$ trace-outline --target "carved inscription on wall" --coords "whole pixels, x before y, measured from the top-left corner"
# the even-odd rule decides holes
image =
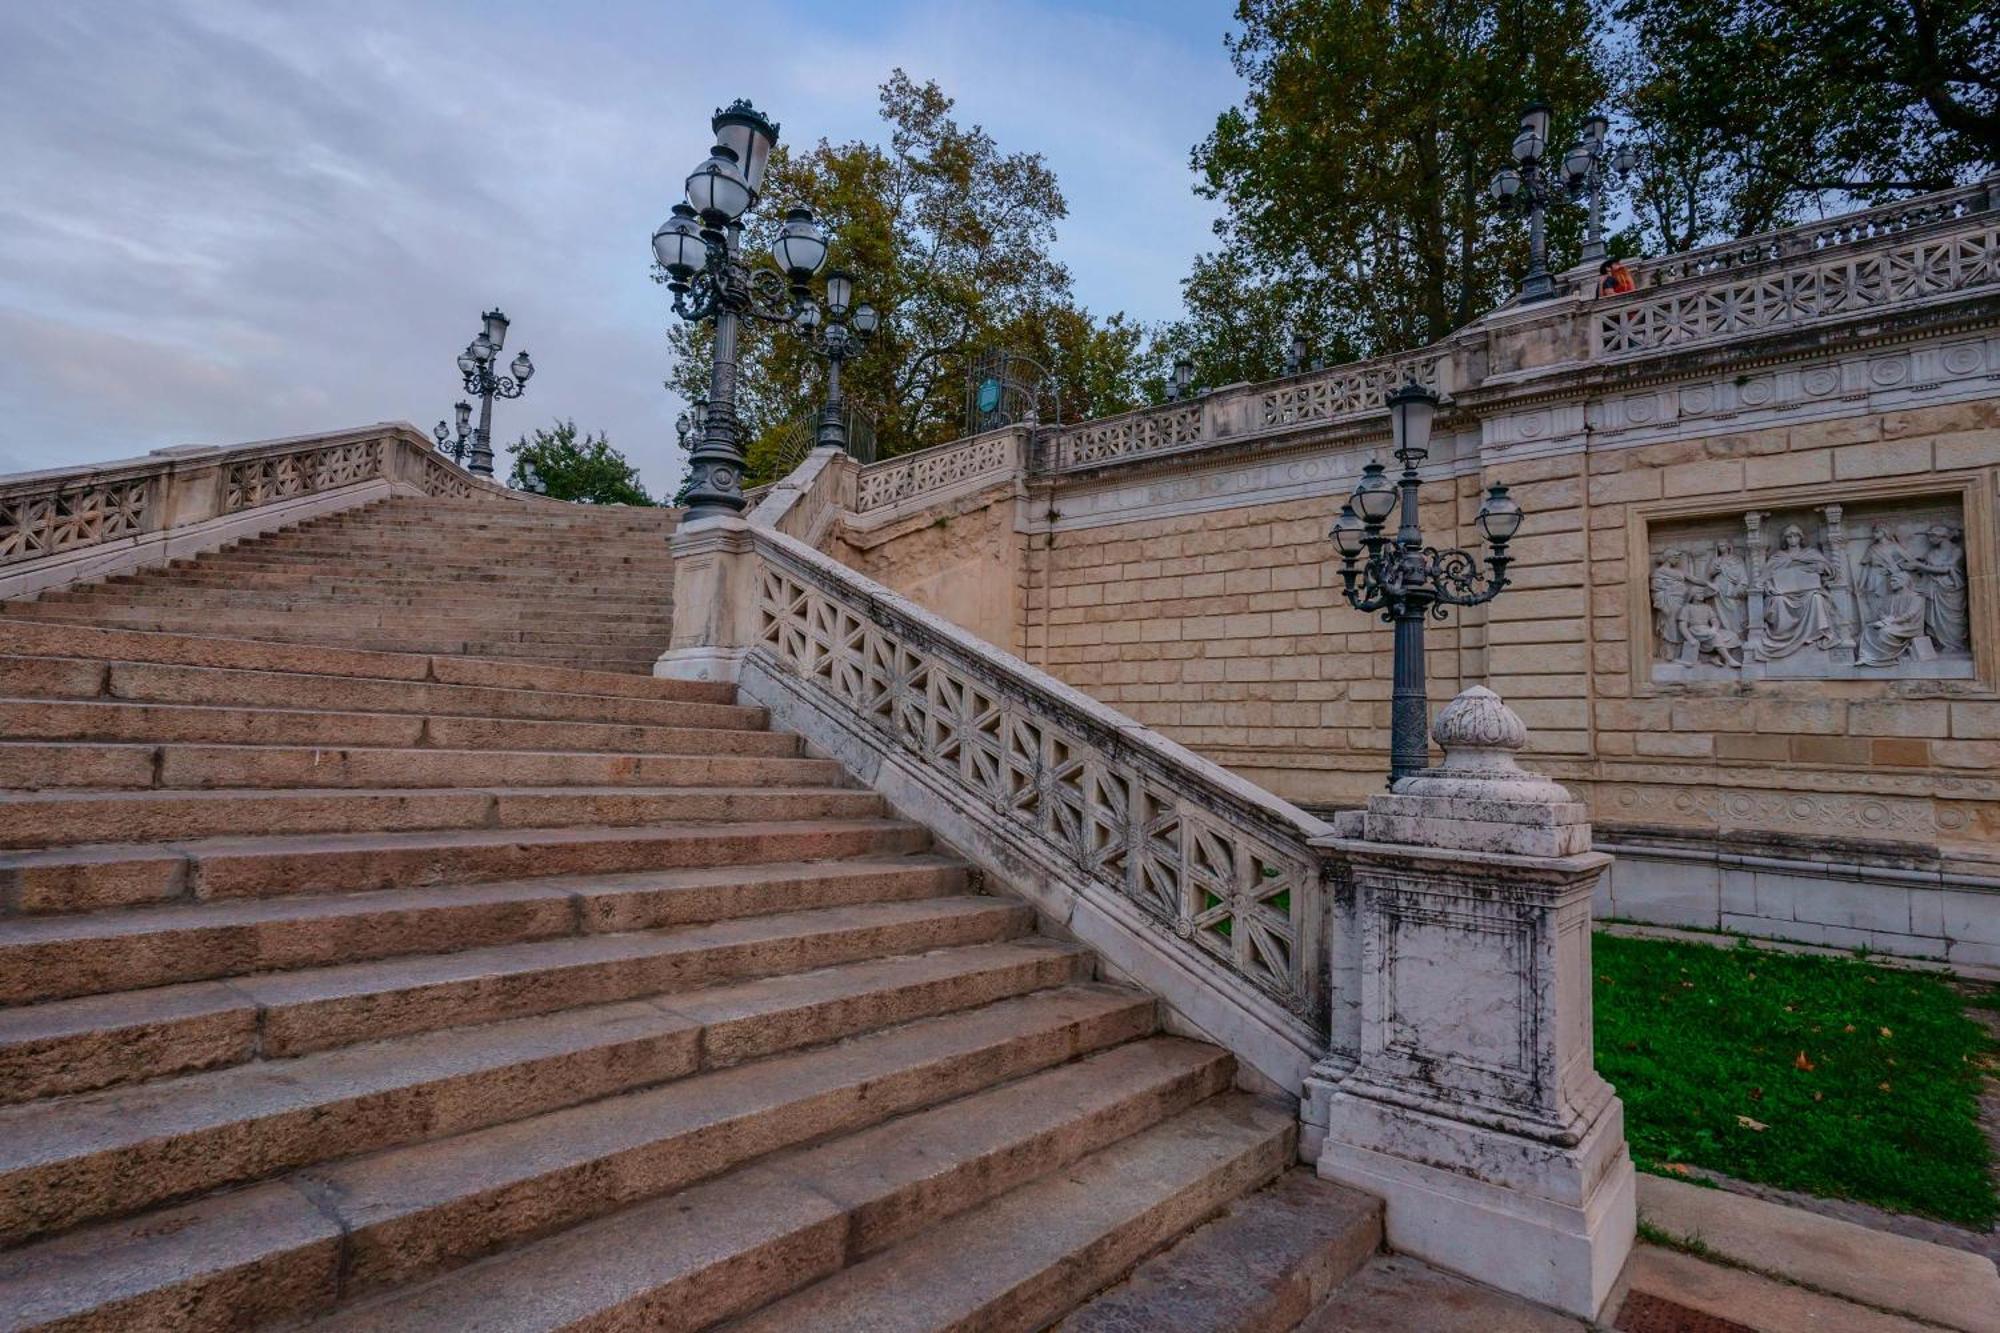
[[[1655,526],[1650,532],[1648,587],[1655,682],[1757,678],[1955,678],[1973,675],[1963,505],[1953,496],[1848,504],[1835,502],[1782,510],[1753,510]]]

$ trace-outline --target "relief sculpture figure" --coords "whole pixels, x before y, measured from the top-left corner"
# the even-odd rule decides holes
[[[1750,578],[1747,565],[1728,540],[1719,542],[1705,569],[1705,580],[1715,595],[1715,610],[1722,623],[1740,643],[1746,632],[1748,619],[1747,596],[1750,589]]]
[[[1890,593],[1890,576],[1897,570],[1908,570],[1916,561],[1898,538],[1884,523],[1872,524],[1870,539],[1858,562],[1855,589],[1864,625],[1879,618]]]
[[[1687,665],[1696,665],[1706,656],[1712,656],[1724,666],[1737,667],[1742,663],[1737,653],[1741,646],[1741,638],[1725,624],[1715,605],[1715,593],[1706,585],[1694,585],[1689,591],[1677,618],[1682,641],[1680,660]]]
[[[1925,631],[1941,652],[1963,652],[1969,648],[1969,624],[1965,553],[1953,530],[1943,525],[1934,525],[1926,531],[1927,550],[1913,565],[1917,576],[1917,590],[1926,604]]]
[[[1875,618],[1863,624],[1856,656],[1858,665],[1874,667],[1892,666],[1911,653],[1927,658],[1933,654],[1932,642],[1925,634],[1927,604],[1923,596],[1915,590],[1911,573],[1896,567],[1887,574],[1887,591],[1876,606]]]
[[[1688,566],[1685,553],[1677,548],[1671,548],[1662,553],[1660,562],[1651,575],[1650,587],[1656,634],[1660,642],[1662,655],[1670,660],[1678,656],[1683,640],[1679,624],[1679,614],[1686,601],[1690,587],[1697,581]]]
[[[1805,545],[1803,530],[1794,523],[1783,530],[1780,547],[1766,562],[1761,580],[1765,598],[1765,636],[1762,656],[1773,661],[1809,647],[1834,647],[1841,642],[1840,614],[1829,588],[1834,576],[1833,562],[1822,550]]]

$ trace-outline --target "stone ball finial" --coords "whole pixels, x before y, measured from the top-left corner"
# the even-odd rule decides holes
[[[1521,719],[1493,690],[1481,685],[1472,685],[1461,692],[1441,710],[1432,727],[1432,737],[1445,753],[1444,768],[1488,772],[1520,772],[1513,756],[1527,745],[1527,728]]]
[[[1514,756],[1526,746],[1528,735],[1525,723],[1493,690],[1475,684],[1464,689],[1440,711],[1433,724],[1431,735],[1444,752],[1443,763],[1397,782],[1395,793],[1410,795],[1468,797],[1514,802],[1569,803],[1572,797],[1558,784],[1522,768]]]

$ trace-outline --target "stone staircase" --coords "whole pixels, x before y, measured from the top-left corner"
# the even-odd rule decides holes
[[[662,533],[608,511],[568,523],[564,553],[502,554],[521,534],[488,507],[394,500],[154,575],[42,600],[5,624],[0,693],[0,1329],[221,1329],[309,1323],[343,1329],[1019,1329],[1044,1327],[1296,1160],[1294,1112],[1239,1090],[1225,1051],[1164,1033],[1152,998],[1100,980],[1088,951],[1039,934],[1028,907],[991,892],[967,866],[721,687],[645,677],[654,629],[606,632],[606,647],[494,636],[507,613],[573,637],[584,622],[530,601],[619,565],[652,609],[666,606]],[[248,635],[428,648],[404,654],[147,631],[198,626]],[[627,674],[469,656],[509,648],[620,666]],[[447,622],[442,612],[477,585],[478,614]],[[574,615],[613,614],[596,593]]]
[[[397,497],[315,520],[160,569],[46,593],[33,600],[0,602],[0,614],[45,621],[118,626],[134,629],[340,645],[355,648],[533,661],[598,670],[648,673],[670,637],[673,578],[667,542],[679,518],[678,510]]]

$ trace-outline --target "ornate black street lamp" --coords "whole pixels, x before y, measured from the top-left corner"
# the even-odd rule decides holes
[[[881,324],[878,312],[868,303],[853,304],[853,276],[842,270],[832,270],[826,274],[824,319],[819,305],[809,297],[799,300],[793,320],[793,331],[828,365],[826,391],[816,435],[816,445],[848,448],[845,411],[840,382],[842,364],[862,354]],[[774,248],[781,266],[792,260],[784,234]],[[803,213],[805,223],[810,224],[810,215],[798,208],[787,220],[788,231]]]
[[[684,493],[690,516],[738,513],[744,506],[741,484],[744,457],[736,405],[739,322],[745,316],[779,324],[791,324],[807,294],[807,283],[825,262],[826,242],[808,209],[791,209],[772,252],[783,271],[752,266],[741,251],[742,217],[754,206],[772,148],[778,140],[778,126],[742,99],[715,114],[711,126],[718,140],[709,157],[686,178],[686,202],[677,204],[652,239],[655,256],[666,273],[676,314],[691,322],[714,321],[710,387]]]
[[[1510,151],[1519,168],[1507,167],[1496,173],[1490,185],[1491,194],[1502,210],[1526,214],[1530,227],[1530,266],[1520,285],[1519,293],[1522,301],[1536,301],[1553,296],[1553,280],[1546,263],[1545,212],[1552,195],[1541,165],[1546,151],[1551,112],[1546,103],[1534,102],[1524,111]]]
[[[1610,178],[1628,173],[1636,163],[1636,155],[1628,145],[1610,145],[1607,138],[1610,126],[1609,118],[1594,112],[1583,121],[1578,140],[1564,155],[1564,185],[1572,199],[1586,201],[1588,209],[1585,241],[1579,258],[1582,263],[1596,265],[1604,259],[1606,251],[1603,233],[1604,197]]]
[[[454,405],[457,434],[453,435],[447,422],[441,418],[433,432],[438,451],[461,465],[465,463],[471,445],[470,415],[471,407],[469,402],[461,400]]]
[[[1192,360],[1183,356],[1176,359],[1173,365],[1170,379],[1166,387],[1168,401],[1178,401],[1187,396],[1191,388],[1195,370]]]
[[[483,327],[457,359],[466,392],[481,399],[479,423],[464,452],[469,455],[468,470],[488,477],[494,473],[491,443],[492,404],[494,397],[519,398],[535,369],[526,350],[519,352],[509,367],[511,375],[498,375],[494,368],[503,347],[509,320],[497,309],[483,313]],[[437,432],[441,450],[445,447],[442,421]],[[463,436],[465,412],[460,413],[460,431]]]
[[[1522,511],[1503,485],[1492,485],[1473,521],[1489,544],[1488,575],[1481,577],[1476,556],[1464,550],[1427,547],[1419,526],[1419,467],[1427,457],[1432,423],[1439,399],[1423,387],[1408,383],[1389,396],[1395,458],[1404,466],[1399,478],[1392,482],[1380,461],[1369,461],[1350,500],[1343,506],[1330,534],[1342,557],[1343,592],[1351,605],[1365,612],[1378,612],[1394,626],[1390,785],[1426,768],[1428,723],[1424,632],[1426,616],[1444,619],[1450,606],[1475,606],[1491,600],[1507,585],[1507,546],[1522,522]],[[1400,525],[1392,536],[1384,530],[1387,520],[1400,509]]]

